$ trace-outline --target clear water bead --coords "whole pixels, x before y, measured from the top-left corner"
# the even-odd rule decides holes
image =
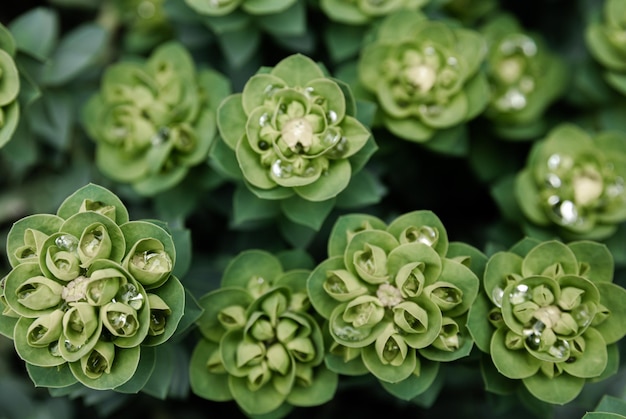
[[[140,310],[142,308],[144,299],[143,295],[141,294],[133,284],[127,283],[120,288],[119,294],[119,301],[123,302],[131,307],[136,310]]]
[[[287,178],[292,177],[293,167],[290,163],[286,163],[279,159],[277,159],[271,166],[271,173],[277,178]]]
[[[76,250],[78,246],[78,239],[71,235],[67,234],[63,234],[55,239],[55,245],[60,249],[66,251],[72,252]]]
[[[509,295],[510,303],[514,305],[520,304],[524,302],[529,301],[531,297],[530,290],[528,286],[524,284],[519,284],[511,291]]]

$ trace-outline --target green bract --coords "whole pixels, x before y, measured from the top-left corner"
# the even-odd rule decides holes
[[[228,82],[223,76],[213,70],[206,70],[196,73],[193,60],[185,48],[176,43],[167,43],[158,47],[146,62],[121,62],[108,67],[103,77],[100,92],[90,99],[84,111],[83,118],[88,133],[96,143],[96,162],[101,172],[117,181],[131,183],[139,193],[149,195],[168,189],[181,181],[191,167],[205,161],[216,133],[215,113],[217,105],[229,92]]]
[[[534,224],[546,227],[555,227],[562,236],[570,239],[574,238],[603,239],[613,234],[620,223],[626,220],[626,194],[624,188],[624,179],[626,179],[626,136],[619,131],[604,132],[591,136],[580,128],[569,124],[562,124],[549,132],[546,138],[536,143],[531,150],[526,166],[517,176],[515,186],[516,198],[525,216]]]
[[[470,311],[468,326],[480,349],[488,353],[499,373],[512,380],[521,380],[528,391],[537,398],[549,403],[563,404],[575,399],[588,379],[596,381],[611,373],[611,365],[617,365],[618,352],[615,343],[626,334],[626,310],[623,302],[626,297],[626,290],[613,283],[613,257],[604,245],[589,241],[577,241],[567,245],[557,241],[540,242],[533,239],[525,239],[509,251],[495,253],[488,261],[484,274],[483,291]]]
[[[2,301],[5,311],[0,318],[1,330],[14,340],[17,353],[27,364],[35,385],[42,379],[51,387],[64,387],[79,382],[93,389],[118,389],[131,380],[145,383],[152,370],[140,367],[142,347],[157,345],[169,339],[175,331],[183,313],[185,299],[184,290],[178,279],[171,274],[175,262],[176,254],[172,237],[162,228],[153,223],[144,221],[129,221],[127,210],[117,196],[100,186],[89,184],[68,197],[60,206],[56,215],[36,214],[17,221],[9,232],[7,240],[7,251],[12,269],[2,281]]]
[[[602,18],[591,23],[587,28],[586,35],[586,41],[590,52],[594,57],[605,69],[605,79],[610,85],[621,93],[626,95],[626,43],[625,39],[626,27],[626,8],[623,1],[617,0],[607,0],[604,4]]]
[[[18,95],[20,91],[20,80],[18,70],[14,61],[15,43],[11,34],[5,26],[0,23],[0,148],[6,144],[11,138],[17,126],[19,119],[19,110]]]
[[[429,1],[427,0],[385,0],[381,1],[363,0],[320,0],[320,6],[325,14],[335,21],[347,24],[360,25],[367,24],[376,19],[400,10],[418,10]]]
[[[482,32],[487,40],[489,49],[486,70],[492,92],[490,103],[485,113],[495,124],[498,131],[504,138],[528,138],[541,132],[543,128],[542,117],[545,110],[563,91],[566,85],[567,73],[563,60],[549,51],[542,39],[538,36],[525,32],[513,16],[506,14],[500,14],[482,27]]]
[[[358,64],[359,79],[365,88],[375,94],[385,128],[401,138],[418,142],[428,141],[440,130],[461,125],[477,115],[487,106],[489,92],[486,77],[479,69],[486,51],[485,41],[480,34],[469,29],[456,27],[441,21],[431,21],[418,11],[403,11],[391,15],[384,19],[376,35],[375,40],[363,48]]]
[[[479,290],[479,282],[476,274],[468,266],[479,272],[485,256],[469,246],[459,243],[449,243],[446,231],[438,217],[429,211],[416,211],[398,217],[388,225],[375,217],[357,214],[341,216],[332,230],[328,245],[329,258],[324,261],[312,272],[307,281],[307,287],[311,301],[317,312],[328,320],[328,331],[333,341],[326,361],[330,368],[344,374],[353,375],[371,373],[393,394],[404,399],[411,399],[428,389],[437,375],[439,362],[451,361],[468,355],[474,344],[465,327],[467,313]]]
[[[321,329],[313,315],[306,291],[306,279],[309,272],[305,270],[284,271],[278,259],[265,251],[249,250],[240,254],[230,262],[223,275],[220,288],[205,295],[200,301],[205,311],[197,323],[204,338],[196,345],[190,364],[190,377],[192,389],[198,396],[215,401],[235,400],[241,409],[249,415],[260,415],[270,413],[274,416],[282,416],[288,413],[292,406],[315,406],[329,401],[335,393],[338,377],[324,366],[324,343]]]

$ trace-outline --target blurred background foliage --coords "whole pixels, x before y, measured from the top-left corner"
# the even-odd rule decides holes
[[[14,221],[33,213],[53,213],[66,196],[90,181],[113,190],[124,201],[133,219],[158,218],[169,223],[180,246],[179,262],[190,266],[182,281],[191,294],[197,297],[217,287],[227,260],[244,249],[259,248],[275,252],[303,252],[303,260],[317,263],[325,258],[329,229],[339,215],[355,209],[334,209],[318,232],[294,228],[288,241],[275,223],[236,220],[233,199],[235,186],[208,164],[197,166],[178,187],[150,197],[140,196],[129,186],[113,182],[101,175],[93,163],[94,145],[81,125],[80,112],[87,99],[98,90],[102,73],[110,63],[147,55],[158,44],[175,38],[188,48],[198,66],[216,69],[230,79],[232,91],[237,93],[260,66],[271,66],[293,52],[301,52],[325,64],[331,74],[340,73],[354,56],[354,41],[366,32],[361,25],[339,27],[327,18],[316,0],[299,0],[288,20],[290,25],[277,25],[268,17],[256,19],[239,12],[229,20],[197,15],[181,0],[21,0],[0,6],[0,22],[12,31],[19,49],[14,61],[25,74],[20,122],[12,140],[0,149],[0,243],[5,243],[8,231]],[[380,127],[372,130],[379,148],[368,163],[367,170],[374,176],[377,195],[356,210],[388,219],[415,209],[430,209],[440,217],[452,241],[465,241],[489,254],[507,248],[524,236],[520,226],[504,215],[508,203],[499,199],[498,182],[517,173],[524,165],[533,141],[543,136],[545,129],[522,141],[503,139],[488,118],[478,118],[467,123],[468,143],[459,153],[444,153],[395,137]],[[544,112],[545,128],[569,121],[591,130],[626,129],[623,113],[626,99],[604,81],[600,65],[591,57],[585,42],[584,28],[601,14],[601,0],[433,0],[426,10],[437,16],[450,12],[469,27],[479,27],[484,14],[497,8],[515,16],[524,28],[540,34],[555,54],[565,60],[569,82],[562,96]],[[554,407],[523,397],[499,395],[497,389],[485,389],[478,365],[478,353],[446,367],[433,388],[410,403],[392,398],[370,377],[343,378],[334,400],[320,407],[294,410],[290,417],[356,417],[370,415],[374,411],[406,417],[575,418],[595,409],[604,396],[626,399],[626,346],[621,342],[622,365],[618,374],[605,381],[587,386],[578,398],[566,406]],[[67,393],[34,387],[8,339],[0,336],[0,418],[76,418],[89,416],[103,418],[242,417],[235,403],[212,403],[190,393],[187,369],[189,354],[196,338],[193,331],[158,355],[160,383],[136,395],[80,389]],[[615,283],[626,287],[626,229],[622,226],[607,242],[616,260]],[[0,249],[0,278],[10,270],[3,245]],[[30,21],[20,20],[28,12]]]

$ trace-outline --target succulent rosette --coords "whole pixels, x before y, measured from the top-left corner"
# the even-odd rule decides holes
[[[329,18],[334,21],[346,24],[355,25],[366,25],[378,18],[383,17],[399,10],[418,10],[426,4],[429,0],[385,0],[381,1],[361,0],[320,0],[320,7]]]
[[[62,203],[56,214],[35,214],[17,221],[9,232],[7,239],[7,252],[12,269],[2,281],[0,332],[14,340],[16,352],[25,361],[32,380],[38,385],[52,387],[65,387],[78,382],[95,389],[114,389],[122,391],[139,391],[152,371],[154,356],[149,356],[153,346],[163,343],[173,335],[182,316],[185,300],[184,288],[172,272],[176,256],[173,240],[167,231],[152,222],[142,221],[129,221],[128,212],[118,197],[108,190],[92,183],[75,192]],[[145,355],[146,365],[139,364]]]
[[[624,179],[626,179],[626,137],[622,131],[604,131],[592,136],[579,127],[569,124],[562,124],[550,131],[546,138],[534,144],[530,152],[526,166],[517,176],[515,182],[515,193],[516,199],[523,213],[534,225],[546,228],[555,228],[561,236],[568,239],[587,239],[598,240],[606,238],[614,234],[620,223],[626,220],[626,193],[624,189]]]
[[[248,250],[239,254],[229,263],[222,277],[221,287],[203,296],[199,301],[205,311],[197,322],[202,338],[193,351],[190,367],[191,387],[195,394],[212,401],[235,401],[248,416],[270,414],[274,417],[286,415],[294,406],[316,406],[332,400],[339,378],[324,365],[325,348],[322,332],[312,310],[306,291],[306,281],[309,271],[298,269],[284,271],[280,261],[270,253],[258,250]]]
[[[307,280],[307,287],[311,301],[317,312],[327,320],[327,331],[333,340],[326,361],[330,368],[342,374],[350,375],[373,374],[387,391],[403,399],[411,399],[428,389],[437,375],[440,362],[448,362],[467,356],[473,347],[473,341],[466,328],[467,313],[479,290],[479,281],[476,273],[480,274],[486,258],[481,252],[463,243],[449,243],[446,231],[439,218],[430,211],[414,211],[398,217],[388,225],[376,217],[359,214],[346,215],[339,218],[332,231],[328,244],[328,258],[316,267]]]
[[[15,42],[10,32],[4,25],[0,24],[0,148],[6,144],[11,139],[19,120],[19,110],[18,95],[20,91],[20,82],[19,73],[14,60],[15,48]]]
[[[218,124],[220,133],[225,142],[235,153],[243,178],[254,193],[263,198],[280,199],[296,195],[308,201],[326,201],[335,197],[346,188],[355,169],[351,160],[372,138],[366,127],[354,117],[355,109],[354,100],[339,82],[326,76],[320,67],[307,56],[296,54],[282,60],[268,72],[261,72],[251,77],[245,85],[242,93],[231,95],[223,101],[218,110]]]
[[[487,40],[489,49],[486,60],[486,70],[492,94],[490,103],[484,115],[493,121],[499,134],[505,138],[524,139],[542,133],[545,124],[542,117],[546,109],[566,88],[567,74],[564,61],[558,56],[553,54],[540,36],[527,32],[511,14],[499,14],[482,27],[481,31]]]
[[[588,25],[585,35],[588,48],[592,56],[605,68],[604,74],[606,82],[622,94],[626,94],[626,5],[621,0],[608,0],[604,3],[602,15]]]
[[[172,187],[179,183],[192,167],[206,161],[210,147],[217,133],[215,117],[217,105],[230,92],[228,82],[221,74],[209,69],[197,72],[191,56],[183,46],[175,42],[161,44],[145,62],[125,61],[109,66],[103,76],[100,92],[92,96],[85,107],[83,119],[87,132],[96,143],[96,164],[105,175],[116,181],[130,183],[141,194],[152,195]]]
[[[578,241],[567,244],[554,240],[542,242],[526,238],[509,250],[495,253],[488,261],[484,273],[483,290],[470,310],[468,326],[479,349],[488,354],[498,373],[517,384],[521,380],[524,387],[536,398],[549,403],[562,404],[568,403],[578,395],[587,381],[598,381],[616,372],[619,363],[616,342],[626,334],[626,309],[623,302],[626,297],[626,290],[613,283],[613,257],[605,245],[590,241]],[[482,376],[490,377],[492,373],[487,372]],[[490,362],[484,368],[491,369]]]
[[[239,9],[251,15],[262,15],[275,14],[283,11],[295,4],[297,0],[280,0],[276,1],[272,0],[184,0],[189,6],[199,13],[210,16],[225,16]]]
[[[148,50],[172,37],[173,33],[172,27],[165,13],[164,6],[165,0],[116,0],[113,4],[120,17],[121,23],[125,26],[125,30],[123,42],[125,47],[132,51],[144,51]]]
[[[488,102],[489,90],[486,77],[480,69],[486,50],[485,40],[478,32],[452,25],[443,21],[432,21],[419,11],[401,11],[388,16],[383,20],[373,40],[363,48],[358,63],[358,75],[363,87],[375,95],[383,125],[397,137],[416,142],[427,142],[444,129],[456,127],[472,119],[484,110]]]

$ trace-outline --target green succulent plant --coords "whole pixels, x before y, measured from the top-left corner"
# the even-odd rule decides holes
[[[133,0],[129,1],[117,0],[112,3],[120,18],[120,22],[125,26],[125,30],[123,42],[125,47],[130,51],[136,51],[140,52],[147,51],[159,44],[165,42],[173,36],[173,29],[168,19],[164,9],[165,0]]]
[[[484,115],[493,121],[499,135],[504,138],[527,139],[543,133],[545,123],[543,117],[545,111],[563,92],[567,84],[568,77],[564,60],[550,51],[544,41],[540,36],[525,31],[513,15],[499,14],[482,26],[481,31],[487,40],[489,50],[486,59],[486,71],[491,89],[491,101]]]
[[[368,24],[376,19],[400,10],[417,10],[427,4],[429,0],[385,0],[381,1],[373,0],[320,0],[320,7],[331,20],[345,24],[356,25],[363,25]]]
[[[536,398],[549,403],[558,404],[568,403],[578,395],[587,381],[598,381],[614,373],[618,364],[616,342],[626,334],[624,299],[626,290],[613,283],[613,258],[606,246],[592,241],[578,241],[567,244],[555,240],[543,242],[526,238],[508,251],[497,252],[489,258],[485,269],[482,292],[470,310],[468,327],[479,349],[488,354],[499,373],[515,382],[520,382]]]
[[[569,239],[589,239],[598,240],[606,238],[614,234],[620,223],[626,220],[626,194],[624,190],[624,180],[626,176],[626,150],[624,146],[626,138],[621,131],[605,131],[592,136],[579,127],[569,124],[561,124],[550,131],[544,139],[534,144],[528,157],[526,167],[517,175],[515,183],[515,196],[523,213],[534,225],[549,228],[555,228],[562,237]]]
[[[0,24],[0,148],[4,146],[11,138],[18,124],[20,111],[18,97],[20,90],[20,80],[19,73],[14,60],[14,56],[16,48],[14,40],[10,32],[4,25]]]
[[[452,25],[443,21],[432,21],[419,11],[401,11],[388,16],[382,21],[373,41],[363,47],[358,63],[358,76],[363,87],[375,95],[383,126],[395,135],[406,140],[423,143],[433,139],[436,134],[456,128],[480,114],[488,104],[489,90],[485,74],[480,69],[486,50],[485,40],[478,32]]]
[[[183,314],[185,292],[180,282],[172,273],[176,258],[174,243],[168,232],[154,223],[145,221],[129,221],[128,212],[118,197],[108,190],[95,184],[90,184],[75,192],[62,203],[56,214],[35,214],[17,221],[8,233],[7,252],[12,269],[2,280],[0,332],[13,340],[18,354],[26,363],[31,377],[36,385],[52,387],[66,387],[78,382],[90,388],[123,390],[125,385],[140,391],[152,369],[140,368],[141,354],[166,341],[173,335]]]
[[[589,24],[585,33],[585,38],[589,51],[592,55],[605,69],[604,74],[606,82],[622,94],[626,95],[626,7],[622,1],[618,0],[606,0],[603,4],[603,14]]]
[[[202,338],[193,351],[190,367],[190,378],[192,390],[201,397],[215,401],[234,400],[247,415],[285,416],[294,406],[316,406],[332,400],[339,378],[324,365],[325,348],[322,332],[313,312],[306,293],[306,281],[309,271],[300,269],[285,271],[277,258],[268,252],[257,250],[246,250],[232,259],[222,276],[221,287],[203,296],[199,301],[205,312],[197,322]]]
[[[479,290],[479,281],[476,272],[480,273],[486,257],[476,249],[461,243],[449,243],[446,231],[438,217],[429,211],[415,211],[398,217],[388,225],[376,217],[359,214],[341,216],[332,230],[328,245],[328,258],[317,266],[306,281],[311,302],[318,313],[327,320],[327,332],[333,339],[325,361],[330,368],[345,375],[373,374],[387,391],[403,399],[412,399],[428,389],[437,375],[440,362],[452,361],[468,355],[474,343],[465,326],[467,313]]]
[[[191,56],[183,46],[175,42],[161,44],[145,62],[125,61],[109,66],[103,76],[100,92],[91,97],[84,110],[83,119],[86,130],[96,144],[96,163],[101,172],[115,181],[130,183],[139,194],[152,195],[170,188],[181,182],[192,167],[206,161],[210,147],[217,133],[215,115],[218,104],[230,91],[229,84],[225,77],[215,71],[206,69],[197,73]]]

